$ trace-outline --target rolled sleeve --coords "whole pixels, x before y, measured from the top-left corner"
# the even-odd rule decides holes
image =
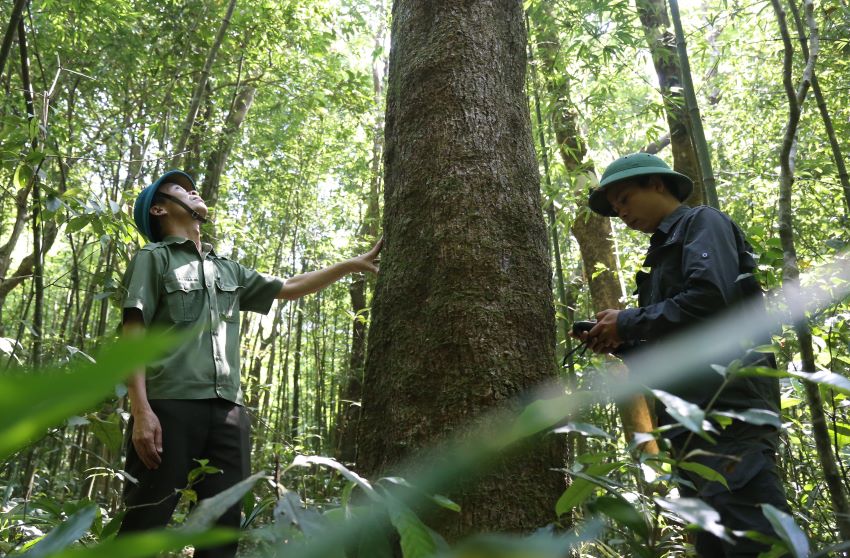
[[[267,314],[271,308],[285,282],[282,278],[258,272],[240,265],[240,283],[243,288],[240,298],[240,304],[241,310]]]
[[[141,312],[145,327],[149,326],[157,309],[162,276],[159,262],[153,251],[141,250],[132,259],[124,276],[122,283],[125,293],[124,301],[122,305],[123,309],[136,309]]]

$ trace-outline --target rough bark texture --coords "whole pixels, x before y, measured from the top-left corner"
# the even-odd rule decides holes
[[[369,476],[389,471],[417,450],[474,425],[489,411],[501,406],[518,406],[516,395],[554,376],[554,318],[546,230],[540,203],[539,182],[524,91],[526,37],[520,0],[396,0],[393,9],[385,136],[385,244],[373,307],[365,381],[370,388],[364,395],[359,457],[361,467]],[[563,476],[550,470],[563,462],[564,440],[550,436],[532,450],[499,462],[485,476],[453,493],[463,509],[440,529],[451,539],[475,530],[530,530],[554,520],[554,504],[564,487]]]
[[[635,0],[636,5],[656,71],[667,117],[670,134],[671,148],[674,160],[674,169],[692,178],[694,182],[694,193],[685,201],[690,205],[700,205],[706,202],[697,156],[689,135],[688,116],[684,99],[681,92],[681,70],[675,46],[675,38],[669,29],[670,25],[665,0]]]

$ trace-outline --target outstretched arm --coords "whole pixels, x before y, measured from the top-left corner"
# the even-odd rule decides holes
[[[383,243],[381,238],[369,252],[332,265],[322,269],[297,275],[286,280],[277,297],[281,299],[293,300],[318,291],[330,285],[350,273],[365,272],[378,273],[377,259]]]

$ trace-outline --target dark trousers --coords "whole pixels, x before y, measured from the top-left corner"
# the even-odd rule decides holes
[[[694,457],[688,459],[707,466],[723,475],[728,485],[728,489],[718,482],[710,482],[696,474],[681,470],[679,474],[694,484],[696,490],[684,485],[678,486],[681,496],[701,499],[715,509],[720,515],[720,521],[728,530],[743,531],[751,530],[776,537],[775,531],[763,513],[760,504],[769,504],[786,513],[791,513],[787,503],[782,482],[778,474],[774,447],[777,434],[774,429],[736,423],[735,427],[717,437],[717,444],[712,444],[696,436],[692,437],[686,447],[683,443],[688,436],[683,434],[671,440],[675,452],[681,457],[698,448],[714,454]],[[755,558],[770,547],[749,539],[732,536],[733,542],[725,541],[705,531],[699,531],[696,535],[696,551],[702,558]],[[759,441],[758,434],[763,433],[764,438]],[[741,438],[750,440],[742,443]]]
[[[221,473],[208,474],[192,488],[197,494],[199,500],[213,496],[248,477],[250,469],[250,421],[244,407],[221,399],[198,400],[150,400],[151,407],[159,419],[162,430],[162,461],[158,469],[150,470],[140,461],[131,440],[128,444],[125,470],[137,480],[137,484],[128,480],[125,484],[124,498],[127,509],[119,534],[162,527],[168,523],[179,500],[175,490],[187,487],[189,472],[199,466],[197,459],[208,459],[208,465],[221,469]],[[236,556],[237,543],[225,546],[195,551],[195,558],[228,557]],[[217,521],[218,525],[239,529],[242,511],[238,504],[232,507]],[[132,432],[132,419],[128,429]]]

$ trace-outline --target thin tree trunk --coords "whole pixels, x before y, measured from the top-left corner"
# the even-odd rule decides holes
[[[702,173],[701,178],[706,203],[715,208],[719,207],[715,183],[707,141],[706,140],[692,78],[684,33],[679,12],[677,0],[668,0],[670,5],[672,18],[676,35],[676,42],[684,96],[689,117],[691,134],[691,141],[698,160],[699,167]]]
[[[32,212],[33,252],[34,303],[32,327],[33,331],[33,340],[31,350],[31,362],[33,367],[37,368],[41,366],[43,339],[43,322],[44,288],[42,241],[41,196],[37,168],[32,178],[33,207]],[[21,73],[25,104],[29,122],[35,118],[35,111],[33,101],[33,90],[31,81],[26,34],[23,18],[18,18],[18,39],[21,64]],[[34,138],[30,149],[35,150],[37,144]]]
[[[691,205],[702,205],[705,201],[705,196],[698,159],[691,139],[689,122],[684,99],[682,95],[681,77],[682,73],[675,48],[675,38],[669,30],[670,24],[664,0],[635,0],[636,6],[657,74],[668,123],[675,170],[688,176],[694,180],[694,191],[686,202]]]
[[[386,472],[419,450],[480,420],[485,412],[506,406],[517,409],[517,395],[553,377],[555,336],[547,232],[540,203],[539,183],[524,92],[526,43],[521,0],[478,2],[395,0],[393,9],[384,152],[385,180],[384,248],[370,325],[358,464],[370,476]],[[562,438],[547,437],[526,453],[499,460],[484,478],[466,484],[454,495],[462,506],[459,515],[447,519],[441,532],[453,539],[470,531],[531,530],[550,521],[555,500],[564,487],[563,477],[551,469],[564,463],[565,447]]]
[[[811,86],[830,144],[834,162],[835,162],[845,201],[845,214],[850,216],[850,179],[840,146],[838,142],[832,120],[827,107],[826,102],[818,81],[816,73],[813,69],[811,77]],[[803,56],[808,59],[809,53],[804,24],[800,15],[799,9],[794,0],[788,0],[793,15]]]
[[[7,27],[3,39],[2,44],[0,44],[0,75],[4,71],[15,33],[19,26],[19,23],[22,19],[22,14],[28,0],[15,0]]]
[[[302,346],[304,306],[304,297],[298,299],[296,311],[297,315],[295,336],[296,334],[294,357],[292,402],[290,434],[293,442],[299,435],[301,408],[301,391],[300,387],[301,379]],[[306,271],[306,262],[302,260],[302,272]]]
[[[222,173],[232,148],[235,143],[242,125],[252,104],[256,89],[251,86],[244,86],[237,93],[231,110],[226,117],[224,129],[220,135],[216,147],[209,155],[206,161],[203,181],[201,186],[202,196],[209,207],[215,207],[219,197],[219,187]]]
[[[182,159],[183,153],[187,143],[206,88],[210,73],[227,30],[236,4],[236,0],[230,0],[226,11],[209,51],[199,79],[195,86],[191,100],[189,110],[171,160],[171,165],[176,168]]]
[[[618,268],[610,220],[589,211],[584,205],[588,181],[595,181],[595,174],[592,166],[584,161],[586,145],[579,133],[576,114],[570,107],[570,93],[567,80],[556,71],[556,58],[560,42],[556,31],[552,26],[552,19],[548,5],[543,4],[534,15],[539,34],[538,49],[545,75],[549,77],[546,83],[549,96],[552,100],[552,122],[560,154],[569,175],[575,178],[574,192],[581,204],[572,225],[572,232],[578,243],[585,274],[594,310],[598,312],[609,308],[622,309],[621,289],[616,275]],[[628,401],[617,403],[627,440],[631,440],[636,432],[650,432],[654,428],[651,413],[645,398],[638,394]],[[658,453],[657,444],[653,441],[643,445],[643,452]],[[611,370],[622,375],[628,374],[625,366],[611,366]]]
[[[793,228],[792,188],[794,179],[794,169],[797,147],[797,132],[802,110],[810,85],[819,48],[819,40],[813,14],[812,0],[805,0],[804,9],[809,31],[810,46],[804,71],[796,90],[793,84],[793,49],[784,11],[779,0],[771,0],[777,19],[784,48],[783,81],[789,105],[789,117],[785,128],[780,151],[780,191],[778,209],[779,232],[783,253],[783,280],[786,285],[799,283],[799,273]],[[804,382],[807,397],[812,419],[812,432],[826,485],[830,496],[841,540],[850,540],[850,509],[830,441],[822,400],[818,386],[810,382]],[[807,319],[802,318],[793,325],[799,342],[802,365],[805,371],[814,372],[816,368],[810,327]]]

